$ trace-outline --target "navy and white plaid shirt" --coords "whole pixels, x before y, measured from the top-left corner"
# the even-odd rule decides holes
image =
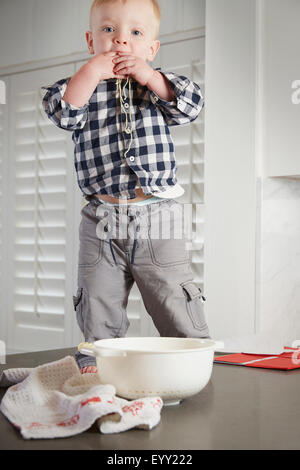
[[[79,186],[84,196],[89,197],[94,194],[104,194],[119,198],[132,199],[136,197],[135,187],[138,182],[145,195],[149,195],[163,192],[177,184],[176,174],[177,170],[175,157],[174,144],[168,126],[187,124],[196,119],[204,105],[204,100],[199,86],[187,78],[171,72],[162,72],[160,68],[156,68],[169,80],[175,95],[175,101],[169,102],[162,99],[154,92],[130,78],[124,83],[119,79],[113,78],[100,81],[87,104],[81,107],[75,107],[62,100],[70,77],[62,79],[50,86],[43,86],[47,91],[43,99],[43,107],[50,120],[58,127],[73,132],[72,137],[75,144],[75,167]],[[129,111],[131,122],[127,123]],[[123,89],[121,94],[120,86],[121,82]]]

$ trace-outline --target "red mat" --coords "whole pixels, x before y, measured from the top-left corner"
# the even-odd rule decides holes
[[[279,355],[261,354],[237,353],[220,356],[215,357],[214,362],[224,364],[237,365],[249,367],[254,367],[271,369],[286,370],[291,370],[295,369],[300,368],[300,348],[296,348],[284,347],[285,351]]]

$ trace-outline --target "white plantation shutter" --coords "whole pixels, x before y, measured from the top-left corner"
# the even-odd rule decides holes
[[[10,182],[12,201],[11,207],[13,223],[10,243],[11,267],[11,279],[9,327],[8,343],[10,348],[21,350],[36,350],[66,347],[71,345],[74,319],[72,296],[74,292],[74,270],[73,261],[74,239],[74,209],[76,204],[71,133],[57,128],[47,117],[42,107],[42,98],[46,91],[40,89],[42,85],[52,84],[59,79],[74,74],[74,65],[66,65],[12,76],[11,85],[10,157],[12,167]]]

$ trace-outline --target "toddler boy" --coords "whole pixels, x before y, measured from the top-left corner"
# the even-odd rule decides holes
[[[210,337],[203,313],[203,299],[200,289],[195,285],[184,238],[154,236],[153,231],[160,231],[163,223],[171,217],[170,230],[174,230],[180,221],[181,204],[175,199],[185,192],[176,179],[177,169],[173,143],[168,126],[185,124],[196,120],[203,106],[204,102],[199,86],[183,76],[153,68],[147,63],[153,61],[161,45],[157,39],[160,20],[160,10],[156,0],[94,0],[90,14],[90,30],[85,34],[89,51],[93,56],[74,76],[59,80],[54,84],[43,88],[47,90],[42,105],[51,121],[60,128],[71,131],[75,147],[75,167],[79,186],[88,203],[81,211],[82,218],[79,230],[80,245],[78,271],[78,291],[73,298],[78,324],[87,342],[112,337],[125,337],[129,324],[126,311],[129,293],[135,281],[140,291],[145,306],[161,336],[194,337]],[[75,356],[81,372],[95,371],[93,358],[77,352]],[[119,236],[121,228],[124,236]]]

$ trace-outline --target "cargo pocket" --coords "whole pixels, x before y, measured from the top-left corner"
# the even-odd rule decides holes
[[[190,255],[185,245],[185,241],[182,239],[168,239],[170,240],[157,239],[157,240],[149,238],[148,240],[149,248],[153,264],[163,267],[169,267],[187,263],[190,262]]]
[[[203,305],[204,301],[202,297],[201,289],[197,287],[193,281],[188,281],[180,284],[183,290],[184,294],[186,298],[186,302],[187,312],[190,318],[195,329],[203,331],[205,333],[207,332],[206,336],[209,336],[208,328],[205,320],[204,311]]]
[[[84,329],[83,310],[83,288],[78,288],[76,296],[73,296],[73,301],[74,309],[76,313],[76,316],[79,327],[82,332],[83,333],[84,333]]]

